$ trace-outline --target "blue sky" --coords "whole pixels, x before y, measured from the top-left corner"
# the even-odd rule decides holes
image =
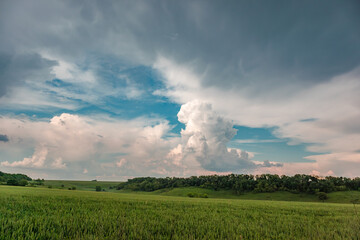
[[[23,172],[35,177],[58,179],[87,179],[120,180],[136,176],[183,176],[207,174],[242,173],[310,174],[356,176],[360,175],[360,99],[358,95],[360,88],[360,4],[356,1],[279,1],[272,3],[265,1],[229,1],[225,3],[214,1],[134,1],[84,2],[58,1],[1,1],[0,6],[0,33],[3,37],[0,46],[0,171]]]

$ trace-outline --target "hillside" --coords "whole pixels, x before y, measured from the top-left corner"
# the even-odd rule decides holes
[[[0,239],[280,239],[358,239],[359,235],[360,223],[355,214],[358,209],[348,204],[311,203],[301,202],[268,201],[202,198],[189,198],[136,193],[116,194],[103,192],[77,191],[71,191],[60,189],[0,186]]]
[[[286,191],[281,191],[266,193],[261,193],[247,192],[240,194],[238,194],[232,190],[216,190],[197,187],[183,187],[162,189],[149,192],[141,191],[136,191],[125,189],[117,190],[116,188],[119,184],[119,182],[93,181],[81,181],[59,180],[45,180],[44,185],[36,187],[38,188],[45,188],[62,189],[66,190],[73,187],[77,190],[88,191],[95,191],[97,186],[101,186],[102,191],[114,193],[126,194],[155,195],[181,197],[188,197],[188,193],[201,194],[207,194],[208,198],[226,199],[261,200],[284,201],[311,202],[321,202],[316,194],[302,193],[293,193]],[[328,193],[328,199],[324,202],[333,203],[351,203],[355,200],[360,198],[360,191],[338,191],[334,192]]]

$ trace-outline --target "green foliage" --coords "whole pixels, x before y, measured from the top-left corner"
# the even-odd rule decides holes
[[[10,179],[8,180],[7,181],[7,185],[18,186],[19,184],[19,182],[15,179]]]
[[[101,186],[102,189],[106,189],[110,186],[116,186],[121,182],[113,182],[93,181],[83,181],[63,180],[45,180],[43,185],[52,185],[54,189],[55,188],[66,188],[70,187],[75,186],[77,190],[94,191],[96,187],[97,186]],[[109,191],[113,192],[117,191],[115,187],[114,188],[109,190]]]
[[[200,196],[198,197],[203,198],[208,198],[208,194],[204,193],[198,195]]]
[[[14,179],[11,179],[7,180],[7,185],[18,186],[24,186],[28,185],[28,181],[24,179],[18,180]]]
[[[22,174],[15,174],[5,173],[0,171],[0,184],[4,182],[6,182],[7,185],[20,186],[24,186],[27,185],[28,181],[31,181],[32,179],[26,175]],[[24,184],[26,180],[26,184],[24,185]]]
[[[196,197],[197,197],[197,194],[195,193],[190,192],[186,195],[191,198]]]
[[[45,180],[43,179],[37,178],[39,179],[36,179],[32,182],[36,185],[44,185]]]
[[[191,198],[208,198],[208,194],[204,193],[196,193],[191,192],[187,193],[187,196]]]
[[[186,198],[159,196],[148,194],[109,194],[79,191],[67,191],[59,189],[35,188],[22,188],[7,186],[0,186],[0,239],[8,240],[13,239],[279,239],[359,239],[359,233],[352,223],[356,220],[353,204],[303,203],[296,202],[239,200]],[[273,194],[277,193],[259,193],[252,195]]]
[[[95,190],[96,188],[96,191],[100,192],[102,190],[101,186],[96,186]]]
[[[346,186],[336,186],[336,191],[347,191],[348,190]]]
[[[287,191],[278,191],[270,193],[259,193],[249,192],[243,193],[239,195],[231,190],[220,190],[216,191],[214,190],[197,187],[181,187],[183,188],[163,189],[148,193],[144,192],[131,192],[134,193],[141,194],[160,195],[165,196],[188,197],[187,195],[189,192],[201,194],[206,193],[209,198],[226,199],[251,200],[265,200],[280,201],[313,202],[319,202],[318,196],[315,194],[304,193],[300,193],[294,194]],[[360,192],[356,191],[343,191],[337,192],[328,193],[329,199],[325,201],[331,203],[352,203],[352,200],[356,198],[360,198]],[[119,192],[130,192],[132,191],[122,190]]]
[[[328,195],[324,192],[318,192],[317,195],[319,200],[323,201],[323,202],[328,199]]]
[[[360,186],[360,178],[355,178],[353,179],[341,177],[331,177],[321,178],[314,176],[299,174],[292,176],[281,176],[268,174],[256,175],[243,175],[232,174],[225,176],[219,176],[215,175],[209,176],[194,176],[187,178],[181,178],[171,177],[163,178],[143,177],[130,179],[126,182],[119,184],[117,188],[119,190],[125,189],[126,190],[151,192],[161,189],[167,189],[183,187],[198,187],[215,190],[215,191],[224,190],[231,190],[238,195],[246,192],[265,193],[280,191],[288,191],[292,193],[304,193],[315,194],[318,192],[323,192],[328,193],[336,191],[357,190]]]
[[[28,181],[25,179],[21,179],[18,183],[19,186],[24,186],[28,185]]]

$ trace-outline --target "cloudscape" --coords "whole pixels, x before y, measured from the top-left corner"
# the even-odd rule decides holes
[[[24,1],[3,0],[0,5],[0,170],[7,172],[22,172],[32,177],[49,179],[122,180],[138,176],[183,176],[237,173],[268,173],[292,175],[297,173],[354,177],[360,175],[360,7],[359,1],[179,1]]]

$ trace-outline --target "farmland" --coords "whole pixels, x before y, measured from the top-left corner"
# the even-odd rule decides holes
[[[125,190],[116,190],[116,186],[120,183],[118,182],[94,181],[82,181],[60,180],[45,180],[43,186],[36,186],[42,188],[66,189],[74,187],[78,190],[91,191],[95,191],[96,186],[100,186],[103,191],[117,193],[127,193],[144,195],[159,195],[164,196],[187,197],[188,193],[206,194],[209,198],[230,199],[257,200],[293,201],[304,202],[321,202],[316,194],[300,193],[295,194],[287,191],[280,191],[268,193],[258,193],[248,192],[241,194],[237,194],[232,190],[217,190],[217,191],[210,189],[198,187],[183,187],[162,189],[149,192]],[[325,202],[332,203],[351,203],[356,199],[360,199],[360,191],[351,191],[340,191],[328,193],[328,198]]]
[[[356,215],[357,207],[351,204],[320,203],[308,202],[267,201],[209,198],[191,198],[167,196],[156,194],[99,192],[61,189],[41,187],[24,187],[0,186],[0,239],[171,239],[317,239],[359,239],[360,220]]]

